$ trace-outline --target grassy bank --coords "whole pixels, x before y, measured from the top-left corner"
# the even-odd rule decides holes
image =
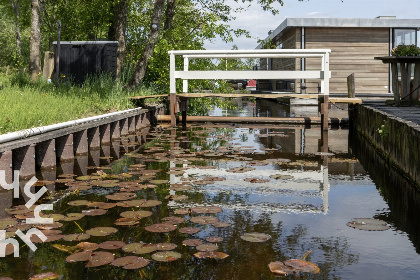
[[[80,118],[122,110],[136,107],[134,103],[126,97],[133,96],[159,94],[155,90],[143,88],[132,92],[123,89],[123,85],[108,76],[102,76],[94,78],[90,78],[82,85],[73,85],[70,83],[64,83],[57,86],[44,80],[40,79],[35,82],[31,82],[28,75],[24,73],[20,73],[12,75],[0,75],[0,134],[19,130],[62,122]]]

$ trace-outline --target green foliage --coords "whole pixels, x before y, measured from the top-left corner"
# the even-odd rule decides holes
[[[31,81],[28,74],[19,72],[11,77],[9,81],[5,81],[1,90],[0,99],[1,108],[0,113],[0,134],[18,130],[72,120],[89,116],[107,113],[111,111],[122,110],[135,107],[131,100],[126,97],[137,95],[152,95],[157,93],[151,89],[140,88],[133,92],[124,90],[123,85],[107,75],[93,77],[89,77],[83,85],[79,86],[68,83],[59,83],[57,86],[40,78],[36,82]]]
[[[381,138],[385,139],[386,140],[388,138],[390,131],[389,123],[386,121],[384,121],[384,122],[378,130],[379,135],[380,133]]]
[[[391,55],[394,56],[419,56],[420,54],[420,48],[413,44],[409,45],[407,45],[401,44],[403,45],[399,45],[391,50]]]

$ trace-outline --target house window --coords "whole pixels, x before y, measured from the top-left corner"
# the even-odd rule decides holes
[[[394,34],[393,47],[395,47],[402,44],[406,45],[410,45],[412,44],[417,45],[417,30],[415,29],[394,29]]]

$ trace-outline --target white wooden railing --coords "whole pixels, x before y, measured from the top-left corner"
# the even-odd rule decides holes
[[[329,95],[329,80],[331,75],[329,68],[329,59],[330,49],[260,49],[258,50],[183,50],[169,51],[170,59],[170,94],[176,94],[176,79],[183,79],[183,93],[188,92],[188,80],[193,79],[274,79],[278,80],[287,79],[321,79],[321,94],[325,95]],[[320,69],[316,71],[285,71],[281,70],[259,71],[189,71],[189,59],[208,58],[212,59],[215,58],[313,58],[318,57],[322,58]],[[176,70],[175,57],[180,54],[184,60],[184,70]]]

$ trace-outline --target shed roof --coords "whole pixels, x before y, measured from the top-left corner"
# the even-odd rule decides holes
[[[420,30],[420,19],[398,19],[394,17],[390,16],[385,16],[372,19],[362,18],[287,18],[273,31],[264,39],[267,40],[280,36],[284,33],[289,29],[295,27],[337,27],[360,28],[415,28]],[[260,44],[257,48],[261,48]]]

